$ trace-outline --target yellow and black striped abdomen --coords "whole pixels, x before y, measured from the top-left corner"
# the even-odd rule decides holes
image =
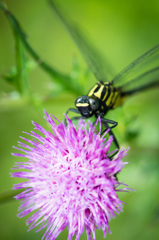
[[[97,82],[93,88],[92,88],[88,94],[89,97],[93,96],[94,97],[98,99],[101,105],[101,109],[106,110],[107,112],[107,110],[116,108],[116,107],[121,105],[123,103],[124,99],[125,98],[121,97],[121,93],[118,89],[114,88],[111,82],[104,82],[106,83],[101,82]]]

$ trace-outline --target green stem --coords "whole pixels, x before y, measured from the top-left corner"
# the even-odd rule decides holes
[[[8,202],[11,201],[15,200],[14,197],[15,196],[18,194],[22,192],[21,188],[20,190],[13,191],[13,190],[8,191],[0,194],[0,204],[3,204]]]
[[[77,83],[76,85],[72,84],[72,80],[70,76],[62,74],[53,68],[41,59],[40,57],[33,49],[29,44],[26,39],[26,35],[22,30],[18,22],[12,14],[2,2],[0,2],[0,7],[7,17],[10,23],[13,28],[18,34],[25,46],[27,50],[35,60],[36,61],[37,61],[40,67],[44,70],[53,78],[58,82],[62,83],[62,84],[65,88],[66,89],[78,95],[81,95],[81,86]]]

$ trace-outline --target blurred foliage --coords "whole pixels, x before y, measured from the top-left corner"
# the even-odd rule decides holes
[[[19,220],[16,216],[19,203],[14,201],[8,202],[15,193],[9,191],[15,183],[19,182],[19,179],[13,179],[9,177],[9,173],[15,161],[20,159],[11,156],[12,146],[15,145],[23,131],[30,132],[33,128],[31,124],[31,119],[46,127],[42,117],[44,108],[59,119],[63,120],[63,114],[69,107],[73,107],[75,98],[82,94],[86,94],[96,81],[84,62],[78,50],[61,24],[51,11],[47,1],[29,0],[25,1],[15,0],[6,0],[7,7],[0,1],[0,30],[1,34],[0,41],[0,138],[1,161],[0,165],[1,190],[0,200],[7,203],[0,205],[0,223],[1,229],[0,238],[5,240],[20,239],[41,239],[43,232],[35,233],[33,229],[29,234],[25,225],[25,218]],[[159,195],[158,191],[159,167],[159,89],[154,89],[135,95],[128,99],[122,107],[108,113],[107,118],[120,122],[118,126],[114,131],[121,146],[125,147],[130,146],[126,161],[130,162],[119,175],[118,179],[128,184],[130,188],[136,189],[137,193],[120,193],[120,198],[127,203],[122,214],[110,222],[111,235],[107,235],[107,239],[120,240],[128,240],[135,239],[147,240],[151,238],[155,240],[159,239]],[[114,67],[114,75],[128,64],[159,42],[158,26],[159,22],[159,0],[146,1],[136,0],[132,1],[88,0],[59,0],[59,5],[63,6],[73,19],[78,23],[94,45],[98,48]],[[67,239],[67,229],[57,239]],[[97,239],[103,239],[102,231],[96,231]],[[87,239],[84,233],[81,239]]]

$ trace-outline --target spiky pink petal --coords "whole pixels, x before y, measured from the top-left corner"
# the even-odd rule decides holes
[[[76,233],[76,240],[79,240],[85,228],[87,235],[87,239],[91,239],[96,240],[95,232],[95,228],[102,229],[105,237],[107,229],[110,234],[109,224],[109,220],[122,210],[122,203],[115,192],[120,191],[117,187],[122,184],[118,182],[115,176],[123,167],[127,162],[122,162],[122,158],[126,155],[126,151],[122,150],[110,161],[108,152],[112,141],[112,136],[105,142],[105,137],[101,137],[96,131],[94,126],[89,122],[89,126],[81,120],[78,127],[74,126],[70,119],[66,116],[67,122],[67,126],[45,112],[47,122],[51,125],[53,133],[44,129],[38,124],[33,122],[35,129],[43,133],[43,137],[33,131],[29,135],[33,137],[33,141],[20,137],[28,143],[26,144],[19,142],[20,148],[15,148],[24,152],[23,154],[17,153],[13,153],[14,156],[25,157],[29,161],[16,163],[14,169],[26,169],[26,172],[22,171],[12,173],[12,177],[26,178],[28,181],[13,185],[13,189],[18,189],[25,188],[23,192],[14,197],[21,200],[18,217],[22,217],[33,211],[37,211],[27,221],[30,230],[40,224],[39,230],[48,227],[42,239],[50,240],[54,240],[65,227],[68,227],[68,240],[71,240]],[[53,119],[53,118],[58,122],[58,126]],[[93,234],[93,238],[91,238],[91,231]]]

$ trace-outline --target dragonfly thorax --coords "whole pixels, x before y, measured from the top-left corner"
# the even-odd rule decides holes
[[[95,114],[99,107],[99,102],[96,98],[92,97],[85,96],[81,96],[76,99],[75,104],[76,108],[78,109],[83,117],[88,118]]]

